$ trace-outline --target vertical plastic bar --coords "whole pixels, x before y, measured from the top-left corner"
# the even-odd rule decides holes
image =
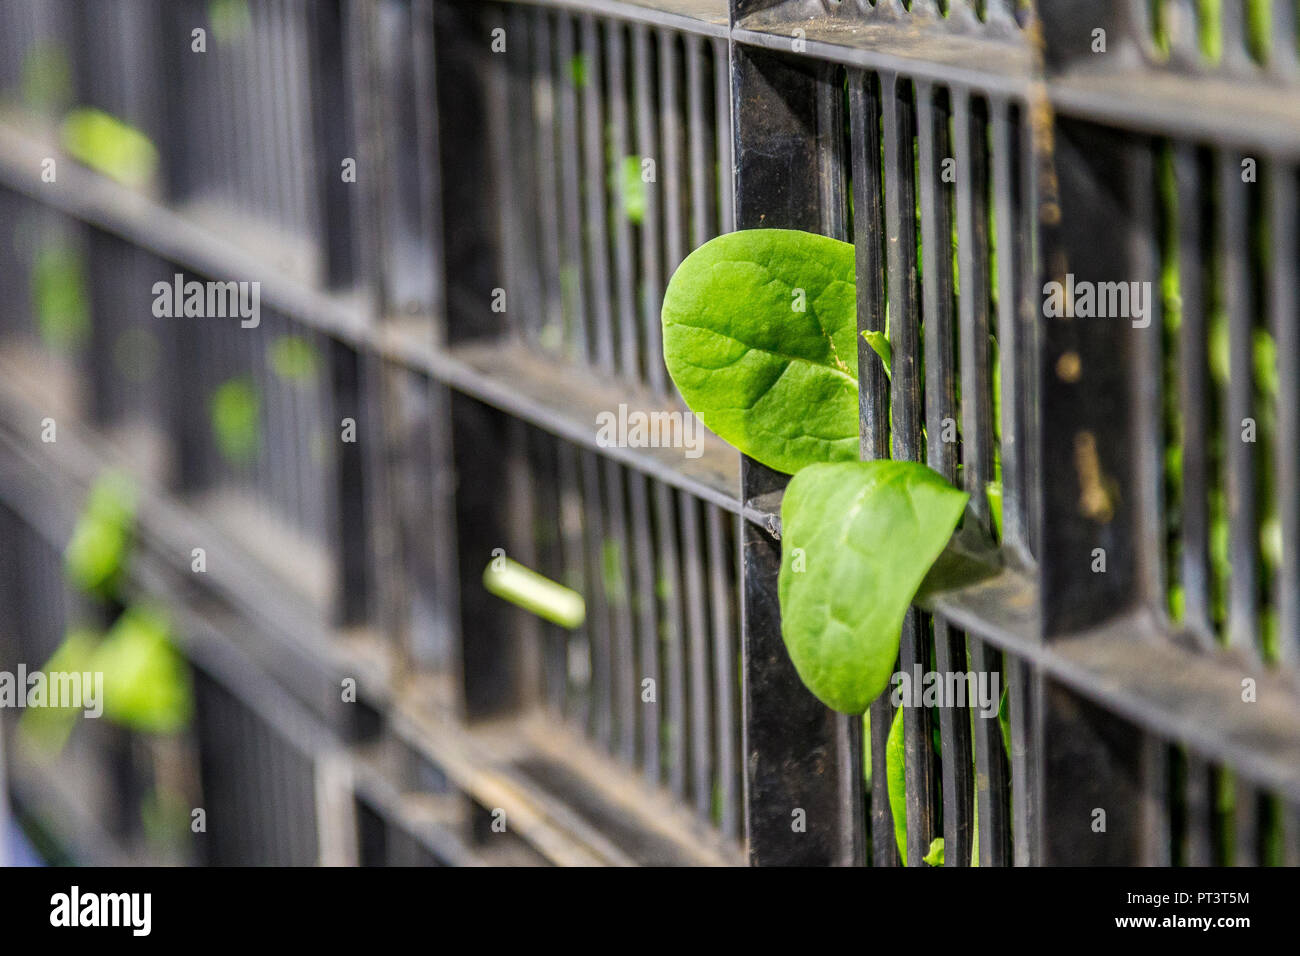
[[[1269,289],[1271,325],[1276,344],[1278,385],[1277,434],[1276,494],[1283,557],[1277,575],[1279,653],[1283,661],[1292,668],[1300,667],[1300,456],[1296,453],[1300,446],[1300,296],[1296,296],[1300,275],[1300,244],[1297,240],[1298,209],[1296,166],[1280,162],[1271,166],[1269,180],[1269,209],[1272,264]]]
[[[588,317],[587,292],[583,256],[583,214],[580,180],[580,136],[578,111],[577,76],[585,73],[578,68],[574,37],[574,20],[561,12],[557,20],[554,74],[558,90],[558,136],[559,202],[562,212],[561,283],[565,336],[574,358],[581,361],[594,359],[594,353],[587,327]]]
[[[628,472],[631,525],[631,540],[634,581],[632,593],[636,601],[637,645],[636,707],[641,730],[640,749],[642,766],[647,782],[657,785],[661,771],[660,734],[660,701],[665,689],[660,670],[658,625],[654,542],[652,537],[650,508],[646,477],[638,472]],[[641,690],[646,679],[652,681],[653,697],[647,700]]]
[[[661,205],[664,188],[660,179],[666,172],[659,136],[660,113],[656,111],[650,28],[639,24],[633,26],[633,67],[636,138],[635,154],[643,168],[647,160],[652,161],[656,176],[649,182],[644,182],[645,201],[640,233],[640,268],[642,287],[638,296],[639,324],[643,333],[645,375],[652,392],[657,398],[667,392],[666,371],[662,357],[660,310],[663,284],[662,263]],[[667,109],[661,102],[657,108]]]
[[[601,78],[605,69],[598,25],[590,14],[581,17],[581,51],[583,59],[583,172],[585,179],[585,224],[587,264],[591,297],[591,318],[596,364],[605,374],[613,374],[615,367],[615,348],[608,252],[609,246],[606,184],[608,171],[606,158],[605,105],[602,100]]]
[[[710,713],[710,690],[711,686],[705,590],[705,558],[701,525],[704,520],[700,503],[693,497],[682,493],[680,511],[686,603],[688,669],[691,770],[691,791],[696,812],[703,819],[709,819],[713,795],[713,750]]]
[[[1179,402],[1183,425],[1183,454],[1181,500],[1182,554],[1180,571],[1184,597],[1184,622],[1206,648],[1214,643],[1214,630],[1211,613],[1211,578],[1208,496],[1211,423],[1208,406],[1211,394],[1207,352],[1208,332],[1205,296],[1203,286],[1203,252],[1206,247],[1200,213],[1202,182],[1195,146],[1181,144],[1174,146],[1173,160],[1177,203],[1179,256],[1178,267],[1181,308],[1179,335]]]
[[[1244,437],[1247,421],[1255,422],[1258,415],[1254,400],[1254,332],[1255,307],[1250,266],[1249,187],[1242,181],[1240,156],[1226,149],[1218,155],[1217,184],[1222,224],[1219,235],[1219,250],[1228,325],[1229,379],[1224,428],[1227,469],[1227,505],[1231,572],[1228,590],[1228,645],[1256,656],[1260,650],[1256,639],[1259,632],[1258,516],[1256,498],[1255,444]]]
[[[879,82],[874,75],[855,70],[848,71],[851,181],[853,192],[857,298],[860,435],[860,454],[866,460],[889,457],[889,386],[885,371],[861,333],[868,331],[885,332],[886,314],[882,242],[884,215],[882,206],[883,174],[881,167],[881,95]],[[870,752],[871,766],[870,825],[873,863],[880,867],[899,863],[888,797],[885,752],[893,711],[887,695],[882,695],[870,707]]]
[[[663,590],[661,614],[665,630],[666,658],[664,663],[666,690],[666,725],[661,731],[667,735],[668,782],[674,798],[684,800],[687,790],[685,656],[684,652],[685,630],[678,542],[677,497],[667,484],[656,483],[654,489],[654,519],[656,527],[658,574]]]
[[[717,777],[716,782],[720,808],[719,829],[725,837],[733,838],[738,835],[739,827],[736,748],[739,735],[734,719],[736,698],[735,665],[731,597],[732,591],[728,566],[734,558],[734,551],[726,546],[726,515],[717,505],[707,505],[707,540],[712,626],[713,695]]]
[[[921,217],[925,375],[926,459],[929,466],[952,481],[956,480],[956,442],[947,440],[946,431],[955,427],[958,412],[956,404],[953,311],[954,297],[951,265],[952,227],[951,196],[941,173],[950,155],[947,100],[938,101],[930,83],[916,83],[919,193]],[[973,791],[970,706],[946,706],[939,709],[945,858],[946,866],[969,865],[973,835]],[[955,673],[967,671],[965,636],[939,617],[933,619],[935,662],[940,672]]]
[[[636,165],[636,174],[640,176],[640,163],[629,149],[628,85],[625,26],[617,22],[606,22],[605,27],[606,67],[606,99],[608,106],[608,124],[611,155],[608,179],[612,178],[611,201],[614,205],[612,231],[616,297],[619,371],[626,381],[636,382],[642,379],[635,288],[634,252],[625,169],[624,163],[631,158]]]

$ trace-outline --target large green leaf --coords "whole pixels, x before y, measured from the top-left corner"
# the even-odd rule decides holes
[[[938,474],[920,463],[882,460],[811,465],[794,476],[785,493],[782,507],[783,559],[778,581],[784,643],[802,680],[819,699],[837,711],[859,715],[886,688],[896,660],[904,615],[928,570],[946,545],[963,512],[968,495],[952,487]]]
[[[673,275],[665,293],[662,315],[666,366],[686,402],[710,429],[743,452],[771,467],[791,474],[812,463],[856,460],[859,447],[856,320],[853,246],[843,242],[799,231],[763,229],[737,232],[715,238],[690,254]]]

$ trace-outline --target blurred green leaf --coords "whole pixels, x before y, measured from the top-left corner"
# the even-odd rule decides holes
[[[1183,461],[1183,447],[1181,443],[1168,445],[1165,454],[1165,467],[1168,483],[1172,488],[1181,490]]]
[[[1270,43],[1272,35],[1272,20],[1270,6],[1271,0],[1246,0],[1247,34],[1247,44],[1253,57],[1260,62],[1268,62],[1270,53]],[[1280,36],[1276,42],[1292,42],[1293,34],[1284,37]]]
[[[68,113],[62,124],[62,142],[65,150],[77,160],[119,182],[132,187],[140,187],[151,181],[158,164],[158,152],[151,140],[142,132],[119,118],[93,107],[77,107]]]
[[[26,708],[17,722],[21,733],[36,748],[48,754],[57,755],[64,748],[78,717],[85,709],[46,706],[38,708]],[[89,629],[68,629],[63,640],[41,669],[47,673],[84,673],[92,670],[91,663],[99,635]]]
[[[1198,0],[1198,9],[1199,36],[1201,52],[1210,62],[1218,63],[1222,56],[1221,0]]]
[[[902,864],[907,866],[907,840],[906,795],[903,718],[903,708],[899,707],[894,712],[886,743],[886,771],[888,800],[892,818],[896,842]]]
[[[570,58],[569,65],[569,76],[574,86],[578,88],[585,88],[588,80],[588,61],[586,55],[582,53],[579,53]]]
[[[84,258],[76,248],[61,241],[43,245],[36,253],[31,274],[31,293],[40,337],[47,347],[64,352],[77,350],[88,341],[91,329],[91,319]]]
[[[1253,336],[1253,364],[1257,388],[1270,398],[1276,398],[1279,390],[1277,351],[1275,340],[1270,333],[1263,329],[1255,329]]]
[[[1169,612],[1173,620],[1180,622],[1185,619],[1185,592],[1184,587],[1180,584],[1176,583],[1169,586],[1168,600]]]
[[[616,194],[620,195],[624,214],[633,223],[640,226],[643,222],[647,204],[647,183],[642,179],[641,158],[635,155],[628,155],[623,158],[621,166],[621,190],[616,184],[614,187]]]
[[[246,464],[257,456],[260,446],[260,398],[252,380],[246,377],[239,377],[227,381],[217,388],[210,399],[210,418],[219,451],[228,462],[238,465]]]
[[[313,344],[304,337],[287,335],[278,337],[268,346],[268,361],[273,371],[284,380],[296,383],[306,383],[315,379],[319,372],[321,364],[320,354]]]
[[[622,570],[622,549],[619,541],[607,538],[602,543],[602,577],[607,600],[612,604],[618,606],[625,602],[627,597],[627,589]]]
[[[192,711],[192,696],[186,664],[171,642],[168,616],[160,609],[148,606],[132,606],[121,615],[94,652],[90,669],[104,673],[104,699],[105,717],[141,732],[171,733],[187,725]]]
[[[137,505],[138,493],[133,479],[124,472],[114,469],[103,472],[89,491],[85,507],[86,512],[123,525],[128,525],[134,521]]]
[[[208,7],[208,18],[214,38],[220,43],[228,44],[243,38],[252,28],[252,16],[247,0],[210,0]]]
[[[1274,569],[1281,567],[1283,550],[1283,538],[1280,519],[1276,513],[1266,515],[1261,523],[1259,533],[1262,556],[1267,567]]]
[[[136,504],[136,493],[131,479],[122,473],[110,471],[101,476],[92,488],[64,553],[64,569],[69,581],[82,592],[107,597],[115,591],[125,567],[130,547]]]

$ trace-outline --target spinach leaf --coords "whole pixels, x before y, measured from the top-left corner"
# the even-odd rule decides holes
[[[943,866],[945,861],[945,843],[943,837],[939,837],[932,840],[930,846],[929,851],[922,860],[929,866]]]
[[[991,516],[993,521],[994,530],[998,540],[1002,540],[1003,500],[1003,491],[1002,484],[1000,480],[986,482],[985,488]]]
[[[885,689],[896,662],[903,618],[924,577],[946,545],[963,512],[968,497],[926,466],[911,462],[880,460],[809,465],[791,479],[782,503],[783,555],[778,584],[784,643],[802,680],[819,699],[837,711],[858,715]]]
[[[907,866],[906,797],[905,772],[905,741],[903,725],[902,708],[897,708],[894,713],[886,743],[886,770],[888,801],[893,822],[896,843],[902,864]],[[971,867],[979,867],[979,794],[976,786],[973,796],[972,817],[972,844],[970,862]],[[922,860],[930,866],[943,866],[945,862],[945,841],[942,836],[932,839],[927,855]],[[1003,725],[1004,744],[1008,744],[1007,739],[1007,728]],[[1001,710],[1006,710],[1006,696],[1004,691]],[[870,756],[868,751],[866,758],[869,764]]]
[[[892,346],[885,333],[877,331],[866,331],[861,334],[872,349],[882,361],[886,377],[892,380]]]
[[[692,252],[675,272],[666,290],[662,310],[664,352],[667,369],[688,405],[712,431],[746,454],[779,471],[793,473],[812,463],[856,460],[859,448],[856,319],[853,245],[799,231],[760,228],[719,236]]]
[[[903,728],[903,708],[895,709],[886,744],[886,768],[888,799],[896,841],[902,865],[908,866],[907,845],[905,762],[905,738]],[[943,837],[932,838],[928,851],[922,859],[928,866],[944,866],[945,841]]]
[[[886,768],[888,799],[894,830],[896,842],[903,866],[907,866],[907,840],[905,762],[903,719],[903,708],[895,709],[886,744]]]

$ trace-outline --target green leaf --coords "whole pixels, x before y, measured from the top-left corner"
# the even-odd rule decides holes
[[[128,186],[141,187],[150,181],[158,164],[158,152],[152,141],[141,131],[115,116],[93,107],[78,107],[69,112],[62,125],[61,138],[65,150],[78,161]]]
[[[885,689],[896,662],[903,618],[928,570],[945,547],[964,510],[969,495],[952,487],[938,474],[920,463],[883,460],[810,465],[791,479],[782,503],[783,555],[778,584],[784,642],[798,673],[815,696],[837,711],[859,715]]]
[[[295,383],[308,383],[316,379],[322,363],[320,354],[310,341],[300,336],[286,335],[277,337],[267,348],[267,359],[274,373],[284,380]]]
[[[1218,63],[1222,56],[1221,0],[1198,0],[1199,15],[1197,19],[1200,35],[1200,47],[1204,56],[1213,63]]]
[[[930,866],[944,866],[944,838],[940,837],[932,840],[928,853],[923,857],[923,861]]]
[[[79,521],[65,551],[65,571],[70,581],[80,590],[87,593],[106,595],[111,592],[125,563],[129,545],[128,529],[87,515]]]
[[[903,707],[895,710],[886,744],[886,770],[888,798],[896,841],[903,866],[907,865],[906,801],[905,766],[905,740],[903,720]],[[979,833],[978,792],[975,792],[972,813],[972,845],[970,866],[979,867]],[[922,859],[930,866],[942,866],[945,862],[945,845],[943,837],[932,839],[928,852]],[[1004,741],[1009,753],[1008,732],[1004,725],[1003,731]],[[1005,689],[1002,698],[1001,712],[1005,712],[1007,699]]]
[[[1272,399],[1276,399],[1279,392],[1279,386],[1276,341],[1266,330],[1256,328],[1253,332],[1253,361],[1256,386],[1262,393]]]
[[[92,488],[64,553],[64,569],[69,582],[81,591],[106,597],[111,595],[118,584],[129,554],[136,503],[135,489],[130,479],[122,473],[111,471],[99,477]]]
[[[891,369],[892,365],[892,346],[885,333],[878,331],[866,331],[861,334],[868,344],[881,360],[887,377],[892,379]]]
[[[903,710],[900,706],[894,713],[886,743],[886,771],[888,798],[896,842],[903,865],[907,866],[907,838],[904,731],[903,726]]]
[[[602,579],[607,602],[616,607],[622,607],[627,601],[627,588],[622,571],[622,549],[618,539],[606,538],[602,545]]]
[[[73,351],[88,343],[92,325],[84,257],[75,247],[57,241],[41,247],[36,254],[30,276],[32,301],[40,336],[48,348],[63,352]]]
[[[850,244],[798,231],[761,228],[719,236],[692,252],[677,269],[665,292],[662,314],[666,366],[686,402],[711,430],[749,456],[777,470],[792,473],[812,463],[856,460],[859,447],[854,249]]]
[[[637,225],[643,224],[647,202],[647,186],[642,177],[642,158],[637,155],[629,155],[624,157],[619,168],[611,171],[611,190],[621,198],[622,209],[628,220]]]
[[[1002,540],[1003,502],[1003,490],[1001,481],[988,481],[985,487],[991,515],[993,520],[995,532],[998,539]]]
[[[233,44],[247,35],[252,27],[252,17],[247,0],[210,0],[208,7],[208,16],[214,37],[220,44]]]
[[[246,376],[227,380],[213,392],[210,401],[210,415],[215,439],[222,456],[233,465],[245,464],[255,458],[260,447],[260,402],[259,395],[251,379]]]
[[[42,751],[56,755],[61,752],[85,708],[45,706],[25,709],[19,719],[19,728],[26,738]],[[64,639],[41,669],[48,675],[53,674],[83,673],[92,671],[91,662],[99,637],[98,633],[82,628],[73,628],[66,631]],[[83,690],[83,695],[89,691],[94,692],[93,687]]]
[[[192,709],[191,689],[185,663],[171,643],[169,622],[162,610],[134,605],[120,616],[93,655],[89,669],[104,673],[104,715],[118,723],[142,732],[169,733],[181,728],[188,722]]]
[[[1283,557],[1283,535],[1279,516],[1274,512],[1263,518],[1260,524],[1259,532],[1261,556],[1266,566],[1271,569],[1275,569],[1281,566]]]
[[[585,88],[587,84],[588,70],[588,61],[586,55],[580,52],[569,59],[569,79],[576,88]]]

